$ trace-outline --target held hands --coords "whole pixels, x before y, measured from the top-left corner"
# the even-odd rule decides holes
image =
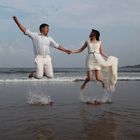
[[[72,55],[72,50],[65,50],[66,53],[70,55],[71,53]]]
[[[64,51],[68,54],[73,54],[80,53],[82,51],[80,50],[66,50]]]
[[[68,54],[71,54],[73,52],[71,50],[67,49],[66,50],[63,46],[59,46],[58,49],[59,50],[60,50]]]

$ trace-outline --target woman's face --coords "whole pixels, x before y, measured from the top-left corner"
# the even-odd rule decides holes
[[[96,38],[96,33],[95,32],[91,32],[90,35],[90,37],[93,38],[91,39]]]

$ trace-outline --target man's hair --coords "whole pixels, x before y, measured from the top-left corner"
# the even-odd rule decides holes
[[[48,28],[49,26],[49,25],[45,23],[44,23],[40,25],[39,29],[41,32],[42,28],[43,28],[47,26]]]

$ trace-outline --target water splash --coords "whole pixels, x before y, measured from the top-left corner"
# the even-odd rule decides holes
[[[54,102],[51,100],[51,97],[47,95],[44,95],[44,93],[40,93],[30,92],[29,93],[27,97],[28,103],[34,105],[38,104],[41,105],[50,105]]]
[[[108,93],[107,90],[104,90],[104,94],[102,95],[101,102],[104,103],[111,103],[112,101],[112,95],[109,91]]]
[[[83,90],[81,90],[80,93],[80,98],[82,102],[92,104],[98,104],[111,103],[112,101],[112,94],[108,92],[105,90],[104,91],[101,97],[94,96],[93,98],[86,95],[85,91]]]

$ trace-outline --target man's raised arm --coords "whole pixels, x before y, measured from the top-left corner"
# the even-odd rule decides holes
[[[26,28],[22,25],[21,24],[18,20],[16,16],[13,16],[13,19],[21,31],[24,33],[26,32]]]

